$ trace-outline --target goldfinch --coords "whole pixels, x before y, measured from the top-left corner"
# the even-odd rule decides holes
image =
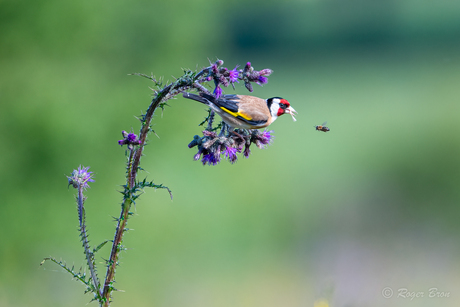
[[[243,129],[257,129],[267,127],[277,119],[281,115],[287,113],[291,115],[293,120],[296,121],[295,117],[296,111],[292,108],[287,100],[279,97],[275,97],[264,100],[256,97],[244,95],[223,95],[217,99],[213,96],[205,93],[200,93],[199,95],[188,93],[184,93],[182,97],[195,100],[207,105],[217,113],[227,125],[234,129],[236,128]]]

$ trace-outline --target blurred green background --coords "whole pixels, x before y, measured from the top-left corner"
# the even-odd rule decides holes
[[[85,288],[51,262],[39,267],[40,260],[50,255],[79,267],[85,263],[78,235],[74,190],[68,190],[65,176],[80,165],[90,166],[96,180],[87,192],[86,213],[92,245],[114,237],[113,216],[119,216],[121,196],[117,191],[124,182],[124,149],[117,145],[122,130],[140,129],[135,116],[142,114],[151,100],[150,80],[126,75],[135,72],[165,76],[165,81],[181,75],[182,68],[199,69],[218,57],[230,68],[251,61],[255,69],[270,68],[275,72],[264,87],[255,85],[254,95],[262,97],[281,96],[288,99],[299,114],[295,123],[287,115],[272,125],[277,139],[265,150],[254,149],[250,158],[210,167],[192,160],[195,150],[186,148],[206,113],[202,105],[180,98],[170,102],[171,107],[156,115],[153,127],[160,137],[151,136],[142,163],[148,177],[173,189],[174,199],[171,203],[167,192],[150,190],[139,199],[124,242],[129,249],[122,256],[115,287],[125,291],[114,293],[114,306],[313,306],[316,299],[325,298],[334,306],[457,306],[460,295],[460,207],[460,1],[395,0],[226,1],[36,1],[1,1],[0,6],[0,102],[1,148],[0,181],[2,238],[0,245],[0,306],[85,306],[92,296],[83,294]],[[411,292],[424,292],[424,298],[402,298],[404,288]],[[429,288],[450,294],[449,298],[430,297]],[[325,134],[312,127],[327,121],[331,131]],[[391,299],[381,296],[385,286],[394,290]],[[99,255],[108,258],[108,246]],[[241,84],[235,92],[247,92]],[[100,264],[100,277],[106,272]]]

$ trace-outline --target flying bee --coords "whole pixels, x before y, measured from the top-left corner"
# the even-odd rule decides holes
[[[330,131],[330,129],[324,125],[328,124],[327,123],[327,121],[322,124],[323,125],[314,126],[317,131],[321,131],[326,132]]]

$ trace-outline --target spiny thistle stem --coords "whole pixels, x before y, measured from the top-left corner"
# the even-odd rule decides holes
[[[122,209],[118,223],[116,231],[108,264],[108,267],[103,291],[101,296],[102,296],[104,302],[104,306],[109,306],[110,302],[110,296],[113,289],[112,284],[114,280],[115,272],[116,267],[118,263],[118,255],[121,249],[121,245],[123,234],[125,230],[127,224],[129,213],[129,209],[132,203],[130,199],[125,199],[122,205]]]
[[[122,208],[114,238],[108,265],[107,272],[102,293],[102,298],[105,307],[110,305],[111,293],[113,289],[112,285],[114,281],[119,252],[121,251],[121,244],[129,216],[129,211],[133,202],[131,197],[127,197],[136,185],[136,179],[138,172],[144,146],[148,135],[151,131],[150,126],[154,113],[160,104],[170,99],[188,89],[192,88],[196,88],[202,91],[210,92],[205,87],[200,84],[208,81],[201,76],[212,68],[208,67],[193,76],[188,71],[184,76],[166,86],[155,95],[143,118],[139,136],[139,146],[130,150],[130,155],[128,160],[127,177],[127,182],[124,188],[124,199],[122,203]]]
[[[118,262],[118,256],[122,240],[123,234],[127,224],[129,214],[129,210],[131,205],[131,200],[125,197],[122,204],[122,210],[119,217],[117,226],[114,238],[111,252],[109,260],[107,264],[107,271],[103,290],[101,295],[105,306],[109,306],[111,293],[113,289],[112,284],[114,280],[116,267]],[[129,151],[129,156],[128,160],[127,165],[128,182],[130,182],[129,178],[131,173],[133,154],[134,150],[132,147]]]
[[[92,282],[95,288],[98,292],[98,295],[102,297],[102,290],[99,285],[99,281],[97,277],[96,270],[94,264],[94,255],[91,251],[88,240],[88,237],[86,232],[85,217],[85,211],[83,206],[84,200],[83,191],[83,187],[81,184],[78,188],[78,200],[77,198],[79,216],[80,230],[82,241],[86,257],[89,269],[90,269]]]

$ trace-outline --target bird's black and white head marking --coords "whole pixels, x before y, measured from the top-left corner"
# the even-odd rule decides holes
[[[295,121],[295,117],[294,116],[296,112],[290,105],[290,104],[286,99],[279,97],[273,97],[268,99],[267,100],[267,105],[270,110],[271,114],[274,119],[272,120],[274,120],[279,116],[283,114],[287,113],[291,115],[294,121]]]

